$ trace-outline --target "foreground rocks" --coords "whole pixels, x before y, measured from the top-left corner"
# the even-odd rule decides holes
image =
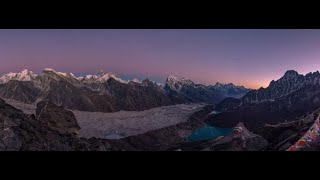
[[[303,137],[299,139],[296,143],[288,148],[287,151],[316,151],[320,150],[320,120],[318,117],[317,119],[313,125],[311,127],[304,135]]]
[[[45,124],[50,128],[57,131],[61,134],[67,134],[65,133],[71,134],[78,135],[79,133],[80,128],[74,115],[71,111],[63,110],[65,109],[61,106],[57,106],[50,102],[41,102],[37,104],[36,117],[37,120]]]
[[[260,135],[266,139],[269,143],[267,150],[276,151],[284,151],[297,142],[309,129],[313,124],[317,118],[319,118],[320,113],[320,109],[319,109],[307,116],[299,120],[291,122],[282,123],[275,125],[267,125],[263,127],[258,129],[256,133]]]
[[[89,139],[79,138],[75,135],[80,127],[76,123],[76,119],[70,113],[70,112],[47,102],[42,102],[38,104],[37,115],[26,115],[21,111],[7,104],[2,100],[0,100],[0,151],[97,151],[120,150],[111,145],[108,141],[94,138]],[[129,145],[126,149],[130,150]],[[44,117],[48,117],[47,121]]]

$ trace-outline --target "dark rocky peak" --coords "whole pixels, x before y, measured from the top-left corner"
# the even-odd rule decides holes
[[[286,71],[286,72],[283,77],[285,77],[290,78],[299,76],[298,72],[294,70],[290,70]]]
[[[211,87],[218,88],[229,88],[229,89],[231,88],[236,89],[234,88],[244,89],[248,89],[243,86],[234,85],[233,83],[226,83],[228,84],[217,82],[216,84]]]
[[[229,84],[217,82],[215,85],[216,86],[236,86],[232,83],[227,83]]]
[[[269,86],[273,86],[275,84],[275,80],[272,80],[269,85]]]
[[[218,82],[217,83],[213,85],[209,85],[209,88],[214,89],[224,89],[225,85],[225,84]]]
[[[285,89],[290,89],[290,91],[292,91],[296,90],[305,85],[310,84],[316,84],[320,82],[320,75],[319,71],[307,73],[306,75],[298,74],[299,73],[293,70],[288,70],[284,75],[283,77],[276,81],[272,80],[270,83],[268,88],[275,89],[280,89],[278,88]]]
[[[307,73],[305,77],[308,79],[309,78],[320,78],[320,75],[319,71],[315,71],[317,72],[309,72],[308,75]]]
[[[143,80],[141,84],[143,86],[154,86],[155,84],[155,83],[147,78]]]
[[[141,84],[133,81],[129,81],[128,84],[128,85],[132,85],[130,86]]]

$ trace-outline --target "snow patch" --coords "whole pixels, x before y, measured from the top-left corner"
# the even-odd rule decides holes
[[[213,115],[218,114],[221,112],[215,111],[211,111],[213,112],[209,113],[209,115]]]
[[[140,79],[135,78],[130,81],[137,83],[142,83],[142,81],[138,80]]]

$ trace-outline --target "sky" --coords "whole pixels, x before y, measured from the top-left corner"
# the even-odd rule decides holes
[[[255,89],[268,86],[270,81],[279,79],[288,70],[295,70],[302,74],[320,70],[320,30],[311,29],[179,29],[74,29],[0,29],[0,75],[12,72],[17,72],[27,68],[38,74],[45,68],[49,67],[62,72],[71,72],[77,75],[93,74],[101,70],[108,72],[113,72],[126,79],[138,78],[142,79],[146,77],[157,82],[164,82],[169,75],[188,78],[195,82],[209,85],[218,82],[240,85]]]

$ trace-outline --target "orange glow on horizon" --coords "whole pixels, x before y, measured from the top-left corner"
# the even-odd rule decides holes
[[[251,82],[253,83],[248,82],[244,82],[241,84],[242,83],[238,83],[244,86],[244,87],[256,90],[262,87],[265,88],[267,88],[269,85],[271,81],[266,81],[268,82]]]

